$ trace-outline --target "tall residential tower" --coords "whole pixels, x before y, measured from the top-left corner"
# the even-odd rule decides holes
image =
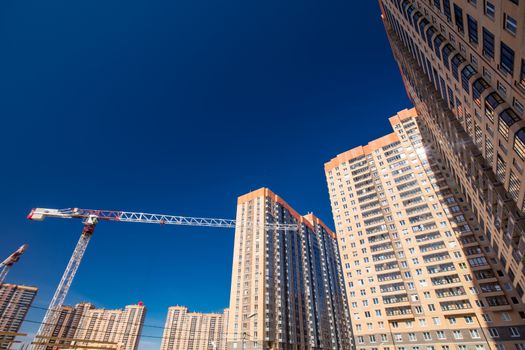
[[[77,346],[109,347],[113,344],[118,348],[124,350],[137,350],[145,318],[146,309],[142,303],[135,305],[129,305],[122,309],[113,310],[101,309],[96,309],[95,306],[89,303],[80,303],[74,307],[66,306],[62,306],[59,311],[60,315],[56,318],[55,323],[48,328],[44,338],[38,339],[40,343],[44,342],[49,344],[48,346],[42,345],[37,346],[38,350],[49,350],[59,343],[61,348],[78,342]]]
[[[347,350],[352,348],[349,317],[336,238],[335,234],[312,214],[301,216],[281,198],[268,189],[264,188],[239,197],[238,202],[231,289],[228,328],[228,349],[250,350],[259,349]],[[298,231],[265,229],[264,223],[298,224]]]
[[[161,350],[221,350],[225,349],[226,341],[225,337],[226,335],[228,311],[227,308],[224,313],[205,313],[189,312],[187,308],[182,306],[173,306],[168,309],[168,314],[166,320],[162,342],[161,346]]]
[[[523,118],[525,102],[525,0],[380,0],[384,25],[408,93],[420,116],[420,125],[429,132],[428,146],[434,146],[443,158],[445,166],[459,185],[459,190],[479,223],[480,229],[502,266],[501,271],[509,276],[521,299],[525,302],[525,267],[524,263],[525,245],[525,122]]]
[[[19,285],[9,284],[2,284],[0,287],[0,349],[8,349],[10,348],[15,337],[6,333],[18,333],[27,313],[33,302],[38,290],[38,288]]]
[[[389,120],[395,132],[343,153],[325,164],[325,168],[343,268],[357,350],[481,350],[520,349],[525,333],[524,308],[510,278],[503,271],[503,266],[475,218],[475,214],[457,185],[436,148],[424,146],[431,135],[420,130],[416,111],[403,110]]]

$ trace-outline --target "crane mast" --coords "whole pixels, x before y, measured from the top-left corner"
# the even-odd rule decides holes
[[[0,285],[2,285],[9,271],[14,264],[19,261],[19,260],[21,256],[26,250],[28,245],[24,243],[19,249],[14,252],[6,259],[2,262],[0,264]]]
[[[229,228],[237,228],[236,220],[230,219],[189,217],[159,214],[154,214],[135,212],[85,209],[77,208],[57,209],[35,208],[28,214],[28,219],[40,221],[46,218],[64,218],[68,219],[75,218],[83,220],[84,227],[82,233],[49,306],[37,333],[37,336],[45,336],[51,334],[53,326],[60,315],[60,309],[64,302],[76,273],[92,236],[96,225],[101,221],[113,221],[169,225],[197,226],[204,227]],[[264,223],[261,228],[268,230],[274,230],[297,231],[300,227],[296,224],[270,223]],[[45,349],[47,345],[36,345],[33,349]],[[250,227],[257,228],[260,226],[255,223],[246,223]]]

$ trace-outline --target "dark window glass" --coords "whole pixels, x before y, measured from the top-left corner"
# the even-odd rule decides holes
[[[525,128],[522,128],[516,132],[514,139],[514,143],[513,148],[516,153],[520,158],[520,159],[525,160]]]
[[[452,59],[451,61],[452,65],[452,72],[455,79],[459,81],[459,78],[458,69],[462,62],[466,61],[465,60],[460,54],[456,54]]]
[[[412,23],[413,27],[417,29],[417,23],[420,18],[421,18],[422,14],[418,11],[417,10],[414,14],[414,16],[412,18]]]
[[[521,62],[521,66],[520,77],[519,86],[523,89],[525,89],[525,60],[522,59]]]
[[[429,24],[429,22],[425,17],[419,24],[419,32],[422,38],[425,40],[425,31],[424,29],[427,24]]]
[[[427,39],[428,46],[429,44],[430,49],[433,49],[432,42],[432,38],[436,32],[435,28],[432,26],[431,26],[427,29],[426,33]]]
[[[500,68],[504,71],[508,73],[513,74],[514,60],[514,51],[504,43],[502,42],[501,41],[500,64]]]
[[[441,10],[441,0],[434,0],[434,6],[439,10]]]
[[[467,15],[468,28],[469,42],[472,44],[477,45],[478,43],[478,26],[477,22],[474,18],[469,15]]]
[[[404,0],[401,6],[403,8],[401,9],[400,10],[404,17],[408,20],[407,13],[406,14],[407,7],[411,4],[407,1],[406,3]]]
[[[491,1],[485,0],[485,13],[489,18],[494,19],[496,10],[495,6]]]
[[[446,16],[448,21],[450,22],[452,21],[450,5],[450,0],[443,0],[443,8],[445,16]]]
[[[483,54],[487,57],[488,57],[492,59],[494,58],[494,35],[489,31],[485,28],[483,28]]]
[[[494,92],[486,97],[485,102],[485,113],[488,118],[493,122],[494,122],[494,111],[498,105],[502,104],[504,102],[500,95],[498,93]]]
[[[512,109],[508,108],[499,115],[498,132],[503,136],[505,140],[508,140],[509,128],[515,123],[521,119],[519,117]]]
[[[435,53],[438,58],[441,58],[441,54],[440,49],[441,44],[446,40],[441,34],[439,34],[435,37],[434,42],[434,49]]]
[[[452,89],[449,87],[447,87],[449,98],[449,102],[450,108],[454,108],[454,95]]]
[[[464,67],[461,74],[462,84],[462,85],[464,89],[467,93],[470,93],[470,87],[469,80],[472,76],[476,74],[477,72],[469,63],[468,65]]]
[[[407,10],[406,12],[406,16],[405,16],[409,22],[411,17],[413,10],[414,12],[414,7],[411,5],[410,5]]]
[[[463,13],[462,9],[458,5],[454,4],[454,18],[456,23],[457,29],[458,27],[459,32],[463,33],[464,32]]]
[[[449,57],[451,53],[455,50],[453,46],[449,44],[446,44],[443,48],[442,53],[442,57],[444,65],[449,69],[450,69],[449,64]]]
[[[481,95],[489,86],[489,84],[482,78],[478,78],[473,84],[472,94],[473,96],[474,101],[480,108],[481,106]]]

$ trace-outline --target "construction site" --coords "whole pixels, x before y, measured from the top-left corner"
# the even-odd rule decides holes
[[[22,246],[1,263],[2,286],[0,317],[0,349],[24,349],[29,347],[34,350],[67,349],[86,349],[137,350],[141,337],[149,337],[141,333],[144,327],[161,327],[145,324],[146,307],[142,302],[117,310],[96,309],[95,304],[85,303],[69,306],[65,304],[69,292],[90,241],[95,235],[95,228],[106,221],[132,223],[205,227],[216,229],[234,229],[236,233],[235,243],[236,249],[242,249],[244,239],[256,242],[255,253],[258,261],[262,245],[268,245],[267,249],[271,249],[267,242],[284,240],[289,245],[299,244],[298,248],[307,246],[328,245],[324,258],[313,258],[314,250],[308,252],[308,248],[302,256],[306,265],[301,264],[309,275],[296,281],[301,285],[295,293],[302,293],[309,290],[313,297],[319,293],[319,303],[327,302],[336,312],[340,313],[337,323],[338,331],[345,335],[346,340],[327,339],[328,348],[347,349],[350,345],[348,311],[342,298],[337,305],[332,305],[332,299],[323,301],[320,296],[332,294],[332,298],[341,297],[343,289],[335,235],[320,221],[311,214],[300,216],[279,197],[267,189],[260,189],[239,198],[238,206],[244,206],[245,200],[250,203],[248,216],[242,214],[236,219],[191,217],[135,212],[82,209],[78,208],[60,209],[34,208],[27,216],[28,220],[39,221],[46,219],[77,219],[82,225],[81,234],[49,305],[43,307],[32,305],[36,294],[36,287],[26,296],[20,295],[27,287],[4,283],[10,269],[17,264],[27,249],[27,244]],[[230,316],[229,309],[219,314],[188,313],[187,308],[170,308],[161,340],[161,349],[254,349],[263,347],[264,339],[257,339],[257,322],[247,331],[238,331],[238,311]],[[28,334],[18,332],[30,308],[38,308],[46,312],[42,320],[25,320],[40,325],[31,342],[18,340],[27,338]],[[310,271],[311,264],[317,265],[325,278],[331,278],[338,287],[332,291],[333,286],[323,291],[309,285],[319,283],[314,280],[316,271]],[[249,319],[263,319],[268,316],[257,311],[269,306],[268,301],[261,305],[256,294]],[[287,266],[290,257],[275,256],[275,271],[281,275],[280,269]],[[240,310],[239,300],[232,297],[230,304],[236,310]],[[237,275],[235,266],[243,254],[234,253],[234,275]],[[232,278],[232,294],[239,293]],[[257,286],[260,272],[256,270],[254,279]],[[257,201],[257,212],[251,209],[253,201]],[[326,315],[335,322],[336,318],[330,313]],[[267,208],[276,206],[274,214]],[[317,341],[318,335],[308,341]],[[244,301],[244,311],[249,310]],[[305,307],[309,301],[304,299]],[[271,347],[276,348],[277,342]]]

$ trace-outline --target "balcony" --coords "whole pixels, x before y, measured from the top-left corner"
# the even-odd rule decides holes
[[[441,310],[444,312],[449,312],[453,311],[455,312],[463,310],[467,311],[468,310],[472,308],[471,303],[467,300],[457,300],[459,301],[441,302],[440,304]]]

